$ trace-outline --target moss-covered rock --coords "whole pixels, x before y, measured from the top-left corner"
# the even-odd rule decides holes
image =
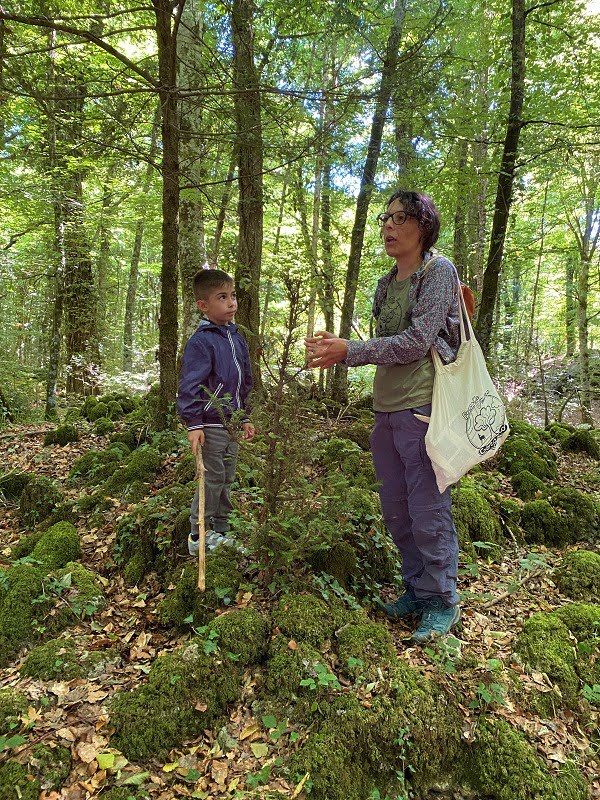
[[[59,791],[67,779],[70,771],[71,763],[70,751],[66,747],[38,744],[33,747],[29,764],[32,772],[39,780],[41,789],[48,791]]]
[[[196,464],[194,454],[190,451],[186,451],[181,457],[176,470],[176,478],[179,483],[186,484],[194,480],[196,476]]]
[[[596,601],[600,595],[600,554],[586,550],[575,550],[566,554],[554,573],[554,579],[560,591],[572,599],[587,601]]]
[[[97,406],[98,402],[98,397],[91,395],[86,398],[81,407],[81,415],[89,421],[91,421],[90,416],[93,409]]]
[[[264,686],[267,696],[271,700],[277,698],[284,704],[303,693],[307,694],[308,689],[301,687],[301,681],[308,677],[308,670],[318,665],[326,666],[324,658],[318,650],[306,643],[295,643],[290,648],[290,638],[282,634],[277,634],[270,643],[266,669]]]
[[[526,622],[515,643],[515,650],[521,657],[526,665],[533,669],[545,673],[558,690],[551,698],[544,698],[553,701],[555,705],[564,705],[572,709],[576,706],[579,684],[576,668],[576,653],[566,625],[557,617],[551,614],[538,613],[531,616]]]
[[[147,683],[131,692],[117,694],[110,704],[110,717],[115,733],[111,741],[130,759],[135,761],[166,757],[169,750],[198,735],[202,730],[215,724],[224,713],[228,704],[238,699],[241,692],[241,671],[231,658],[220,658],[204,653],[204,640],[193,640],[184,649],[157,659],[151,667]]]
[[[195,626],[205,625],[211,618],[217,609],[232,601],[237,592],[241,578],[237,568],[236,553],[230,548],[221,546],[206,556],[206,590],[201,594],[197,589],[197,564],[189,563],[172,575],[170,583],[174,588],[168,590],[165,598],[160,605],[161,620],[164,624],[175,627],[185,627],[187,618],[191,618]]]
[[[525,541],[532,544],[546,544],[552,546],[563,546],[571,541],[575,532],[570,528],[566,515],[562,513],[557,513],[547,500],[540,499],[526,503],[521,510],[521,525]]]
[[[219,616],[210,622],[209,629],[217,634],[217,641],[219,648],[224,655],[230,653],[236,656],[236,660],[240,667],[258,663],[264,660],[268,646],[270,630],[270,621],[265,615],[253,608],[235,609]]]
[[[173,454],[178,452],[180,448],[180,443],[176,434],[171,431],[161,431],[161,432],[153,434],[150,439],[151,446],[157,450],[160,454],[165,455]]]
[[[6,762],[0,766],[0,800],[38,800],[41,789],[39,780],[30,773],[27,768],[13,759]]]
[[[575,431],[574,427],[564,423],[552,423],[544,430],[544,437],[547,441],[560,444],[570,436]]]
[[[18,727],[20,718],[26,711],[29,705],[29,702],[26,696],[14,688],[5,688],[0,690],[0,734],[8,734],[12,730]]]
[[[109,410],[107,404],[102,402],[98,402],[92,406],[86,416],[90,422],[94,422],[101,418],[105,418],[109,416]]]
[[[111,400],[108,404],[108,415],[107,415],[110,420],[116,420],[122,418],[124,414],[124,410],[119,402],[115,400]]]
[[[521,500],[526,501],[533,500],[536,496],[540,496],[546,491],[546,484],[526,469],[511,476],[510,481],[515,493]]]
[[[144,481],[154,476],[162,464],[162,458],[158,451],[151,447],[144,445],[132,452],[124,466],[118,469],[104,482],[103,491],[107,494],[118,497],[122,492],[125,486],[135,481]]]
[[[505,442],[501,451],[500,464],[501,468],[511,476],[526,470],[542,480],[555,480],[558,475],[554,454],[551,448],[539,438],[535,441],[531,439],[516,435],[511,435]]]
[[[50,478],[43,476],[32,476],[22,491],[20,498],[20,517],[25,526],[33,527],[50,515],[55,508],[63,499],[62,493],[58,487]]]
[[[469,751],[466,772],[467,781],[480,795],[498,800],[586,800],[588,794],[585,779],[572,765],[565,765],[559,776],[551,774],[535,750],[520,733],[503,720],[483,719],[477,725],[475,740]]]
[[[28,654],[21,668],[21,673],[26,676],[46,680],[58,679],[66,681],[81,677],[85,674],[83,667],[79,662],[79,654],[71,639],[54,639],[32,649]]]
[[[337,648],[341,667],[348,676],[353,677],[360,675],[371,680],[375,678],[382,667],[389,667],[397,658],[395,648],[389,630],[383,625],[373,622],[368,622],[363,624],[347,625],[337,632]]]
[[[340,430],[340,438],[345,438],[358,444],[363,451],[370,451],[370,437],[373,427],[372,420],[358,420],[351,425]]]
[[[129,451],[133,451],[140,443],[133,431],[126,429],[126,430],[115,433],[110,436],[110,443],[120,443],[125,444]]]
[[[474,560],[473,542],[481,542],[485,547],[485,553],[495,558],[500,556],[503,539],[497,515],[481,491],[477,489],[472,485],[467,484],[454,490],[452,494],[453,500],[452,514],[458,534],[460,547],[463,555]]]
[[[333,636],[335,629],[334,618],[326,603],[312,594],[291,594],[285,596],[280,600],[273,613],[273,621],[282,633],[297,642],[305,642],[314,646],[318,647]]]
[[[11,552],[11,559],[16,560],[30,556],[39,541],[46,531],[39,530],[34,533],[22,537],[13,548]]]
[[[543,430],[537,428],[531,424],[523,420],[512,419],[509,419],[510,431],[512,436],[519,436],[529,440],[535,444],[538,442],[543,433]]]
[[[0,476],[0,494],[7,500],[15,502],[19,500],[23,491],[33,476],[29,473],[23,473],[16,471],[12,471]]]
[[[55,430],[49,431],[45,434],[44,441],[44,446],[56,444],[63,446],[71,442],[75,442],[79,440],[79,434],[76,426],[70,424],[66,424],[56,428]]]
[[[105,417],[101,417],[94,422],[94,428],[96,433],[101,436],[105,436],[113,432],[114,432],[115,428],[114,424],[109,418]]]
[[[349,543],[340,538],[338,541],[330,542],[326,540],[321,542],[315,539],[312,547],[307,556],[307,560],[315,572],[324,572],[336,579],[343,588],[349,588],[351,578],[357,575],[359,569],[356,551]]]
[[[591,640],[600,634],[600,605],[593,603],[572,602],[564,605],[554,611],[552,614],[560,619],[579,641]]]
[[[575,431],[566,438],[561,441],[561,447],[568,452],[580,452],[585,453],[596,460],[600,460],[600,446],[597,440],[591,431],[583,429]]]
[[[568,527],[573,531],[569,541],[575,541],[585,538],[596,538],[599,532],[600,516],[599,507],[592,497],[576,489],[567,487],[554,487],[549,490],[548,500],[554,509],[565,514]]]
[[[59,626],[65,626],[73,623],[77,619],[87,616],[91,616],[104,607],[105,599],[100,583],[95,574],[79,563],[73,562],[68,562],[50,576],[60,585],[62,591],[61,598],[64,604],[59,610],[58,617]]]
[[[70,522],[59,522],[44,532],[31,552],[31,557],[41,564],[45,571],[58,569],[79,558],[81,554],[81,546],[79,536],[75,527]]]
[[[44,614],[44,603],[33,603],[42,599],[43,579],[43,572],[37,567],[23,564],[11,567],[6,573],[7,586],[4,595],[0,601],[0,666],[4,666],[17,651],[21,645],[32,637],[32,624],[35,614]]]
[[[363,800],[371,795],[371,791],[374,787],[372,777],[365,771],[353,752],[346,745],[340,736],[336,736],[334,731],[329,730],[311,734],[301,748],[295,753],[290,761],[289,768],[294,778],[299,780],[308,772],[311,777],[311,795],[317,800]]]
[[[352,479],[355,485],[376,488],[376,479],[371,455],[364,452],[360,445],[349,439],[333,437],[325,442],[322,449],[321,462],[330,471],[338,471]]]

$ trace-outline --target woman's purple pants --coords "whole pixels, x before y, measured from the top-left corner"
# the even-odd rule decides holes
[[[459,601],[456,587],[458,566],[458,540],[452,517],[450,488],[440,494],[433,469],[425,448],[426,423],[417,419],[413,412],[429,415],[431,406],[422,406],[418,408],[390,413],[376,412],[374,429],[370,439],[384,521],[402,557],[402,575],[407,588],[411,587],[418,599],[438,597],[448,606],[458,605]]]

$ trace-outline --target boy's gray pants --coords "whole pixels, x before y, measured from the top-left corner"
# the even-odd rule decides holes
[[[232,508],[230,497],[230,487],[234,479],[239,448],[238,444],[225,428],[204,428],[205,442],[202,448],[202,452],[205,471],[205,531],[213,530],[223,534],[229,530],[228,516]],[[199,487],[197,487],[192,503],[190,517],[191,533],[198,533],[198,525]]]

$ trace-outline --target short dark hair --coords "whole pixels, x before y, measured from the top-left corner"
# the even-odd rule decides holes
[[[204,300],[211,291],[225,285],[232,285],[234,282],[233,278],[227,273],[218,269],[201,269],[195,275],[193,281],[193,286],[194,296],[196,300]]]
[[[440,228],[440,215],[433,201],[428,195],[419,192],[403,190],[399,190],[392,195],[388,201],[387,208],[393,201],[398,200],[402,204],[405,211],[415,216],[418,225],[422,232],[422,249],[423,253],[427,252],[434,246],[438,239]]]

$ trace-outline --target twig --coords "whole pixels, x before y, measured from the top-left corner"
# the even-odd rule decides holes
[[[537,569],[525,574],[512,585],[514,587],[516,585],[521,587],[530,580],[543,574],[544,570],[542,569]],[[514,593],[514,589],[512,590],[507,590],[491,600],[490,600],[482,606],[486,609],[492,607],[501,601]]]

